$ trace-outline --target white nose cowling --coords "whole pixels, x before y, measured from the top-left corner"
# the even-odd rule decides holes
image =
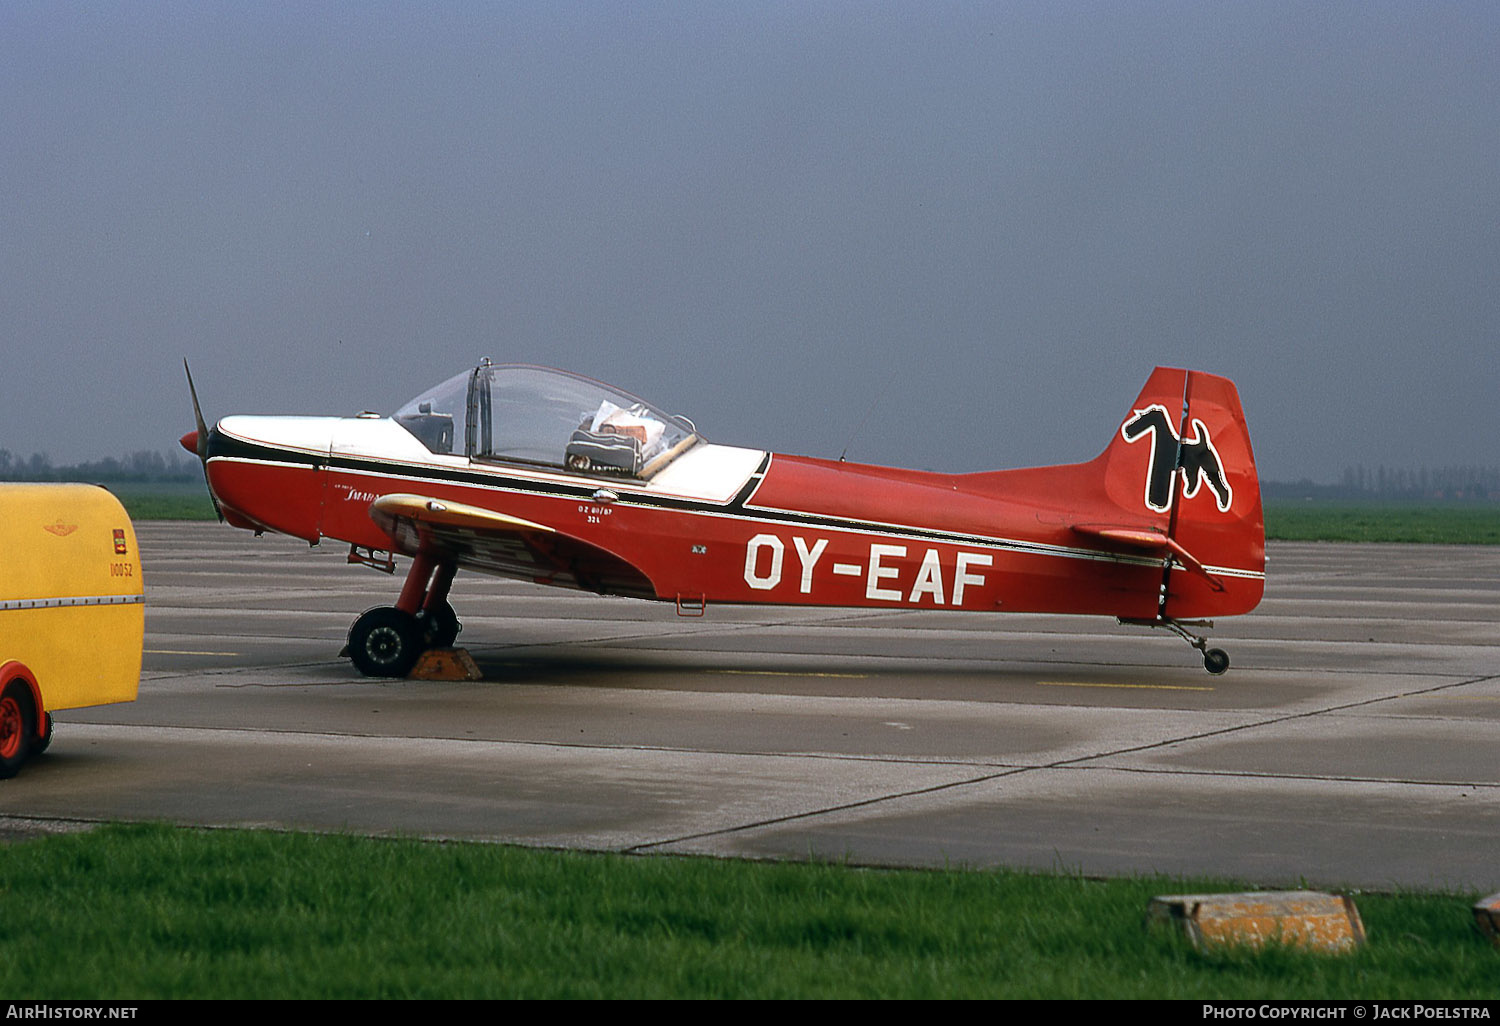
[[[327,460],[336,417],[233,416],[222,419],[213,429],[207,469],[210,487],[229,521],[237,526],[272,530],[316,543],[321,537],[320,527]]]

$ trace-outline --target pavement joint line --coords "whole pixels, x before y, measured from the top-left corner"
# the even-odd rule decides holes
[[[1222,770],[1155,767],[1061,765],[1047,768],[1079,772],[1112,772],[1151,775],[1191,777],[1220,777],[1234,779],[1258,779],[1368,784],[1396,784],[1423,787],[1460,788],[1474,790],[1500,790],[1500,782],[1487,782],[1342,775],[1244,770]]]
[[[782,816],[660,840],[643,842],[620,849],[622,853],[637,853],[664,846],[685,843],[710,837],[717,837],[770,826],[842,812],[900,799],[932,794],[960,787],[966,787],[1026,772],[1032,767],[1020,767],[961,781],[954,781],[901,792],[878,796],[819,809],[807,810]]]
[[[269,672],[287,669],[301,669],[327,666],[326,659],[313,662],[285,663],[268,664],[263,666],[248,666],[205,668],[193,668],[175,671],[159,670],[142,670],[141,681],[164,681],[190,677],[219,677],[252,672]],[[371,678],[351,678],[351,680],[367,681]],[[223,687],[235,685],[215,685],[215,687]]]
[[[265,682],[227,683],[215,684],[214,688],[233,689],[251,689],[264,688],[271,689],[292,688],[343,687],[372,683],[369,679],[361,677],[350,677],[341,679],[326,681],[290,682],[284,683]],[[387,681],[387,683],[394,683],[397,681]]]
[[[385,733],[366,733],[354,731],[310,731],[290,728],[217,726],[185,724],[158,725],[69,718],[68,725],[164,732],[192,732],[234,734],[269,734],[317,739],[357,739],[404,742],[446,741],[474,745],[507,745],[516,747],[601,752],[634,752],[776,760],[793,759],[859,763],[882,763],[902,766],[959,767],[1002,769],[1001,775],[1047,767],[1033,764],[954,758],[923,758],[828,752],[777,752],[705,749],[663,745],[617,744],[533,740],[529,739],[462,737],[448,735],[396,736]]]
[[[1141,684],[1117,682],[1037,681],[1038,686],[1049,687],[1068,687],[1137,690],[1150,690],[1212,692],[1217,690],[1211,686]]]
[[[653,849],[696,841],[711,837],[720,837],[771,826],[830,815],[899,800],[938,793],[1048,769],[1089,772],[1101,771],[1176,776],[1195,776],[1382,784],[1500,791],[1500,784],[1444,781],[1416,781],[1391,778],[1333,777],[1314,774],[1277,774],[1250,772],[1175,770],[1123,767],[1091,767],[1075,765],[1070,760],[1052,764],[1014,767],[1001,772],[907,791],[876,796],[858,801],[669,838],[638,843],[618,850],[625,854],[642,853]]]
[[[1402,692],[1395,695],[1388,695],[1261,719],[1255,722],[1214,729],[1184,736],[1061,761],[1053,764],[1048,768],[1057,768],[1094,760],[1142,752],[1190,741],[1196,741],[1298,720],[1366,707],[1397,699],[1430,694],[1447,689],[1500,679],[1500,675],[1489,674],[1460,681],[1438,684],[1431,687]]]
[[[1101,753],[1059,760],[1050,763],[1016,768],[1000,773],[982,775],[976,778],[865,799],[820,810],[812,810],[754,823],[741,824],[672,839],[643,843],[624,850],[637,851],[716,836],[722,836],[766,826],[831,814],[921,795],[941,792],[1049,769],[1117,769],[1113,767],[1086,767],[1084,763],[1237,732],[1374,704],[1395,698],[1431,692],[1496,679],[1496,675],[1486,675],[1464,681],[1437,685],[1431,688],[1326,707],[1322,709],[1268,718],[1253,723],[1212,730]],[[1225,772],[1219,775],[1260,777],[1268,775],[1254,773],[1234,774]],[[1289,776],[1284,779],[1325,779],[1315,775]],[[1480,785],[1447,783],[1439,786],[1476,787]],[[1376,779],[1370,783],[1400,783],[1400,780]],[[1191,771],[1160,771],[1188,776]],[[1328,778],[1336,781],[1344,778]]]
[[[199,656],[232,657],[241,657],[243,653],[235,652],[205,651],[158,649],[143,649],[143,655],[176,655]]]
[[[786,677],[832,678],[841,679],[869,679],[870,675],[866,673],[841,673],[810,671],[785,671],[753,669],[711,669],[705,672],[713,674],[728,675]]]

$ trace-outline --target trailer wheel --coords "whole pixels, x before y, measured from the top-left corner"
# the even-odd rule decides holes
[[[30,751],[32,736],[34,732],[34,711],[30,691],[21,680],[13,680],[0,693],[0,779],[12,777],[18,772]]]
[[[54,721],[51,713],[46,713],[43,733],[33,744],[31,755],[35,756],[40,755],[48,749],[52,740],[54,727]]]
[[[392,606],[374,608],[361,615],[351,627],[348,645],[349,656],[354,665],[363,675],[373,677],[404,677],[408,675],[425,649],[424,631],[416,617]]]

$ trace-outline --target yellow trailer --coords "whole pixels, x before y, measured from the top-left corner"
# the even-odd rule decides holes
[[[116,497],[101,487],[69,484],[0,484],[0,778],[14,775],[28,756],[42,752],[51,741],[52,711],[135,700],[139,681],[144,633],[144,591],[137,543],[131,522]]]

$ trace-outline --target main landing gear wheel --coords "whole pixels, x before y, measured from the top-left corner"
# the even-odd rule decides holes
[[[29,688],[21,681],[16,680],[8,684],[0,694],[0,778],[10,778],[18,772],[30,751],[34,733],[35,713]]]
[[[428,648],[451,648],[462,628],[451,605],[445,601],[437,609],[430,611],[423,610],[417,617],[425,632]]]
[[[1212,674],[1217,675],[1223,674],[1228,668],[1230,663],[1228,654],[1223,649],[1214,648],[1203,651],[1205,668]]]
[[[348,653],[355,667],[366,677],[406,677],[426,649],[426,633],[417,617],[393,607],[377,607],[361,615],[352,625],[349,636]]]

